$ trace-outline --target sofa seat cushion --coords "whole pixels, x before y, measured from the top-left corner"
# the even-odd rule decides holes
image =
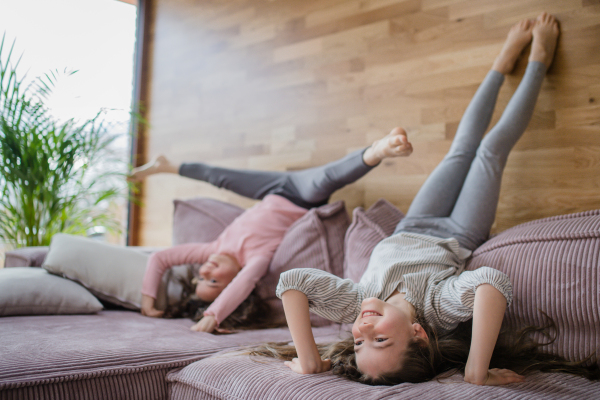
[[[529,325],[544,325],[545,319],[541,310],[554,320],[558,328],[558,339],[546,349],[551,352],[557,353],[571,360],[581,360],[594,351],[600,357],[600,210],[585,212],[542,219],[519,225],[505,231],[490,239],[476,250],[467,266],[471,270],[484,266],[495,268],[507,274],[512,281],[514,301],[507,311],[505,321],[510,327],[517,328]]]
[[[167,399],[166,373],[172,369],[184,366],[222,350],[269,341],[290,341],[291,337],[287,328],[242,332],[230,335],[216,335],[190,331],[192,321],[185,319],[159,319],[144,317],[138,313],[127,311],[103,311],[96,315],[4,317],[0,322],[0,399],[103,399]],[[331,334],[330,328],[315,329],[317,337]]]
[[[176,245],[188,243],[200,243],[209,242],[215,240],[224,229],[236,218],[244,212],[244,209],[235,205],[217,200],[206,198],[193,198],[185,200],[174,200],[173,229],[173,234],[172,245]]]
[[[283,399],[290,400],[325,399],[329,400],[366,399],[458,399],[533,399],[573,399],[596,398],[600,395],[600,382],[590,382],[584,378],[561,374],[545,374],[537,373],[528,377],[524,383],[493,387],[475,385],[464,383],[462,375],[457,374],[440,382],[434,381],[417,384],[406,383],[394,386],[371,386],[351,381],[334,375],[330,372],[313,375],[303,375],[294,373],[280,361],[258,357],[222,355],[218,354],[189,365],[182,369],[168,374],[167,379],[171,383],[170,396],[171,400],[201,399],[206,400],[226,399],[231,400],[276,400]]]

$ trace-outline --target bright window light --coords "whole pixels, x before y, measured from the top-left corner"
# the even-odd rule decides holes
[[[15,40],[15,55],[22,55],[20,71],[32,79],[51,70],[78,70],[75,74],[59,84],[49,105],[58,119],[90,119],[101,109],[129,111],[131,103],[137,7],[117,0],[0,0],[0,34],[6,32],[5,46]]]

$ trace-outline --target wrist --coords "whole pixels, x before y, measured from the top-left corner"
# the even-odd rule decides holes
[[[467,366],[465,369],[464,377],[464,381],[472,384],[481,385],[485,385],[489,377],[488,369],[482,370],[471,369]]]

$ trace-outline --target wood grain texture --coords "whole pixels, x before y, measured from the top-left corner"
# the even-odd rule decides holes
[[[276,0],[151,0],[153,14],[151,49],[152,76],[148,81],[148,129],[145,160],[164,153],[176,162],[201,161],[225,167],[288,171],[322,164],[365,146],[398,125],[407,128],[415,149],[412,157],[387,161],[356,183],[335,193],[332,200],[345,199],[349,209],[358,206],[368,207],[382,196],[406,212],[423,181],[447,152],[463,112],[495,58],[511,25],[523,18],[535,18],[543,9],[556,14],[562,29],[555,61],[550,69],[528,129],[511,154],[505,173],[494,233],[536,218],[600,208],[600,2],[591,0]],[[174,176],[151,176],[145,183],[139,236],[141,245],[170,246],[172,199],[199,196],[214,197],[247,207],[254,202],[210,185]],[[527,50],[501,91],[492,123],[496,122],[519,83],[526,66]]]

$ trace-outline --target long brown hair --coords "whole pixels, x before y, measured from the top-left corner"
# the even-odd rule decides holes
[[[436,334],[435,330],[421,318],[416,318],[429,336],[428,343],[420,339],[416,339],[410,342],[402,363],[396,371],[375,377],[362,374],[356,364],[353,337],[341,341],[318,346],[322,358],[331,360],[333,373],[351,380],[373,385],[393,385],[405,382],[417,383],[450,376],[457,372],[464,373],[470,347],[472,322],[468,321],[461,324],[451,332],[440,335]],[[557,336],[550,335],[552,331],[556,332],[556,325],[547,315],[548,323],[542,327],[527,327],[517,331],[503,330],[500,334],[490,362],[490,368],[503,368],[510,369],[520,374],[528,374],[535,371],[567,373],[584,377],[591,380],[600,380],[600,369],[593,353],[582,361],[571,362],[559,356],[544,352],[540,348],[555,341]],[[295,347],[282,343],[269,343],[247,351],[249,355],[264,356],[285,360],[297,357]],[[530,336],[537,332],[548,338],[548,342],[537,342]]]
[[[238,330],[265,329],[286,326],[285,321],[272,319],[273,312],[268,303],[261,298],[254,290],[228,317],[219,324],[220,328],[233,331]],[[189,318],[196,322],[200,321],[203,317],[204,311],[210,306],[211,302],[207,302],[200,299],[195,295],[195,281],[190,282],[185,279],[178,279],[183,288],[180,301],[175,304],[168,306],[165,312],[165,318]]]

